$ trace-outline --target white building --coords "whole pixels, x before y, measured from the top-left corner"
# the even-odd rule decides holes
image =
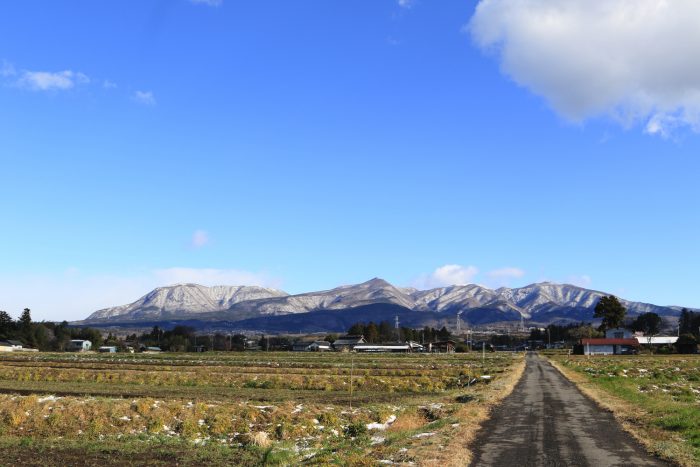
[[[67,350],[69,351],[80,352],[87,351],[91,350],[92,342],[88,340],[75,339],[69,342]]]
[[[0,342],[0,352],[6,352],[19,351],[23,350],[23,345],[20,341],[12,340],[4,340]]]

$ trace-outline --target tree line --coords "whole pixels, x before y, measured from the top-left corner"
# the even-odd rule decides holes
[[[451,338],[451,334],[444,325],[441,329],[426,326],[421,329],[415,329],[407,327],[400,327],[397,329],[388,321],[382,321],[377,324],[371,321],[369,323],[359,322],[352,325],[348,330],[348,335],[362,335],[368,343],[374,343],[398,341],[412,341],[425,343],[441,341],[447,340]]]
[[[25,308],[17,320],[13,320],[9,313],[0,310],[0,340],[15,340],[21,342],[24,346],[44,351],[61,351],[67,349],[71,339],[81,339],[90,340],[94,346],[99,346],[106,342],[101,333],[98,329],[70,327],[65,320],[61,323],[45,322],[34,322],[31,317],[31,312],[30,308]]]

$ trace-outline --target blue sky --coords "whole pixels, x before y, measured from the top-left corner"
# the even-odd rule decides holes
[[[0,307],[17,316],[26,305],[38,319],[80,319],[98,308],[130,302],[156,286],[182,282],[270,285],[295,293],[382,277],[396,284],[428,287],[451,283],[519,286],[542,280],[574,283],[636,300],[697,307],[700,217],[698,121],[700,74],[674,62],[662,77],[641,51],[611,46],[601,50],[573,32],[562,41],[545,40],[532,8],[505,16],[501,0],[467,1],[232,1],[147,0],[111,2],[27,0],[0,4]],[[614,59],[629,58],[634,80],[603,68]],[[559,10],[562,21],[575,14],[583,31],[602,15]],[[662,26],[674,28],[693,3],[681,1]],[[551,0],[538,0],[542,9],[552,8]],[[679,57],[679,48],[661,56]],[[688,34],[689,48],[700,45]]]

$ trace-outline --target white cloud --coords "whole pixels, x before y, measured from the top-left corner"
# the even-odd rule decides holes
[[[413,281],[413,286],[420,289],[426,289],[438,287],[442,287],[452,285],[463,285],[471,283],[479,271],[475,266],[464,266],[453,264],[449,264],[437,268],[430,274],[424,275]]]
[[[151,91],[140,91],[136,90],[133,95],[134,100],[145,105],[153,106],[157,103],[154,96]]]
[[[104,80],[103,83],[103,88],[108,89],[113,89],[118,87],[116,83],[109,80]]]
[[[57,72],[35,71],[22,71],[19,78],[16,83],[17,86],[37,91],[66,90],[73,88],[78,84],[88,84],[90,81],[89,77],[82,73],[68,70]]]
[[[413,7],[415,5],[416,1],[417,0],[398,0],[398,4],[400,7],[408,9]]]
[[[218,285],[255,285],[280,288],[281,280],[262,272],[254,272],[231,269],[205,269],[173,267],[122,275],[108,274],[88,275],[75,268],[70,268],[63,272],[51,275],[12,275],[8,274],[0,276],[0,308],[17,317],[23,308],[30,307],[34,320],[78,320],[83,319],[96,310],[108,307],[130,303],[157,287],[181,283],[196,283],[207,286]]]
[[[194,248],[200,248],[208,244],[210,240],[207,232],[203,230],[196,230],[193,234],[191,240],[191,246]]]
[[[570,120],[579,121],[595,116],[608,115],[626,125],[642,122],[646,132],[666,136],[675,128],[684,126],[700,132],[700,62],[693,59],[700,51],[700,3],[696,0],[614,0],[600,1],[578,0],[481,0],[471,21],[465,28],[479,47],[496,55],[500,60],[502,70],[516,82],[543,97],[560,114]]]
[[[222,5],[223,4],[223,0],[190,0],[191,3],[197,5],[204,5],[214,7],[218,7]]]

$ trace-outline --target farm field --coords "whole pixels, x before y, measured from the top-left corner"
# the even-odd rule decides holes
[[[375,465],[380,462],[463,464],[470,458],[466,445],[491,406],[512,387],[524,365],[522,354],[499,353],[487,355],[483,362],[481,354],[405,354],[257,353],[157,354],[120,354],[14,353],[0,356],[0,445],[6,461],[14,465],[45,465],[47,456],[66,464],[80,462],[90,465],[189,465],[234,463],[238,465],[344,464]]]
[[[604,406],[613,411],[618,419],[653,452],[682,465],[700,466],[700,356],[690,355],[595,356],[590,358],[579,356],[549,355],[550,359],[588,394]]]

